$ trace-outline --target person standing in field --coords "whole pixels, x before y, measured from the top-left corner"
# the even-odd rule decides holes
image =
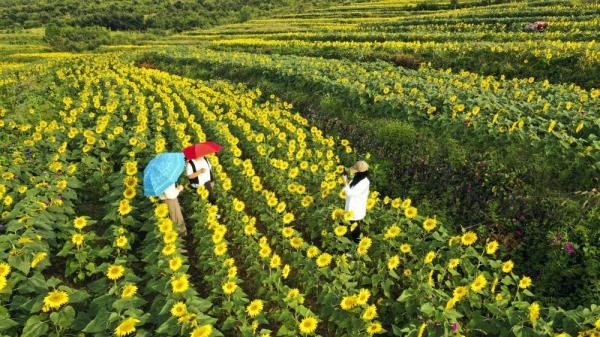
[[[350,239],[358,243],[360,236],[360,221],[363,220],[366,215],[367,202],[369,193],[370,182],[368,178],[368,173],[369,165],[364,161],[357,161],[353,166],[349,168],[349,173],[354,175],[348,183],[348,176],[345,174],[343,175],[344,191],[346,195],[345,204],[345,212],[352,212],[352,215],[350,219],[351,225],[348,235]]]
[[[212,204],[216,204],[216,199],[214,195],[213,189],[214,183],[212,176],[211,170],[212,166],[208,159],[205,155],[194,159],[188,160],[186,167],[186,174],[188,177],[190,185],[193,189],[197,189],[200,186],[204,186],[208,190],[209,194],[208,201]]]
[[[178,200],[179,193],[183,190],[183,186],[174,184],[169,185],[159,196],[160,199],[166,201],[164,202],[168,205],[170,217],[173,223],[181,226],[180,231],[184,237],[187,233],[186,226]]]

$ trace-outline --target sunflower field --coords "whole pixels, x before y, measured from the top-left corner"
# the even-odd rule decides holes
[[[358,243],[348,239],[351,214],[344,211],[343,175],[350,162],[398,156],[387,145],[368,153],[361,142],[328,132],[330,124],[312,117],[312,112],[279,95],[272,83],[314,99],[342,99],[346,108],[383,123],[367,126],[376,129],[400,122],[423,127],[488,153],[492,147],[517,147],[579,173],[555,178],[573,183],[564,190],[595,196],[600,167],[598,66],[600,49],[596,38],[600,8],[596,3],[571,4],[560,1],[519,1],[503,4],[461,1],[459,5],[437,1],[385,0],[347,4],[203,30],[188,31],[138,45],[112,45],[92,54],[52,52],[40,45],[0,43],[0,237],[0,337],[125,336],[247,337],[492,336],[600,337],[598,266],[598,214],[593,202],[561,202],[576,209],[580,226],[566,233],[573,238],[568,254],[559,249],[555,264],[576,255],[585,270],[573,277],[590,283],[585,301],[564,306],[548,302],[536,292],[547,290],[523,250],[534,255],[537,247],[516,249],[513,236],[481,229],[485,221],[460,222],[428,200],[422,205],[374,178]],[[208,203],[209,191],[202,187],[193,190],[182,175],[180,200],[189,232],[184,236],[170,218],[168,206],[155,197],[144,197],[143,170],[153,157],[209,140],[223,145],[223,151],[209,156],[215,183],[216,204]],[[495,172],[477,162],[478,174],[496,198],[518,199],[508,185],[488,183]],[[461,198],[445,194],[451,183],[430,178],[434,196],[464,208]],[[553,20],[546,35],[521,33],[520,26],[535,19]],[[563,233],[544,228],[535,239],[543,245],[546,234],[562,245]],[[522,227],[545,226],[548,222],[513,222]],[[462,197],[473,191],[471,183],[455,192]],[[434,164],[433,155],[420,161],[425,166]],[[508,181],[522,172],[501,173]],[[494,214],[492,222],[510,222]],[[444,167],[435,172],[460,174]],[[521,209],[515,217],[531,216]]]
[[[363,236],[357,245],[347,239],[348,219],[340,205],[341,160],[353,152],[352,144],[329,137],[276,97],[263,97],[262,91],[222,81],[204,82],[181,77],[158,70],[134,67],[115,54],[39,64],[3,75],[2,84],[2,227],[0,264],[1,334],[8,336],[66,336],[70,335],[117,336],[237,336],[365,336],[379,334],[415,336],[472,335],[483,333],[524,336],[556,334],[591,335],[599,326],[600,307],[569,311],[537,303],[531,278],[513,272],[514,265],[498,242],[482,238],[472,231],[452,232],[432,214],[422,214],[410,199],[391,198],[372,190],[368,203],[369,212]],[[186,206],[191,235],[183,239],[174,228],[165,205],[143,197],[140,184],[141,170],[150,158],[170,147],[181,147],[211,138],[225,145],[226,151],[212,158],[216,174],[218,205],[207,204],[207,190],[188,191]],[[41,94],[38,106],[52,107],[56,113],[38,113],[15,93],[33,84],[30,89]],[[92,192],[100,208],[91,213],[80,200]],[[25,116],[13,112],[31,108]]]

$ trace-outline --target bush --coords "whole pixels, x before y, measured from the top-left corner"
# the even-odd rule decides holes
[[[106,28],[98,27],[85,27],[57,26],[54,25],[46,27],[44,39],[55,51],[70,51],[77,52],[94,50],[102,45],[109,44],[110,40],[109,32]]]

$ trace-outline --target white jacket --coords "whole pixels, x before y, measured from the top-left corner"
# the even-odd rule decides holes
[[[169,186],[159,195],[159,198],[162,200],[170,199],[168,200],[177,199],[178,195],[179,195],[179,191],[176,186],[177,185],[173,184]]]
[[[361,220],[365,217],[366,213],[367,199],[368,201],[370,183],[368,179],[369,178],[365,178],[351,188],[349,184],[344,187],[346,195],[345,211],[352,211],[354,216],[349,220],[357,221]]]

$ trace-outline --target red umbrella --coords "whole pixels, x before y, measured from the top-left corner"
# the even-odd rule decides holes
[[[202,142],[204,143],[195,144],[184,149],[183,152],[187,160],[193,159],[222,150],[222,146],[216,143],[212,142]]]

